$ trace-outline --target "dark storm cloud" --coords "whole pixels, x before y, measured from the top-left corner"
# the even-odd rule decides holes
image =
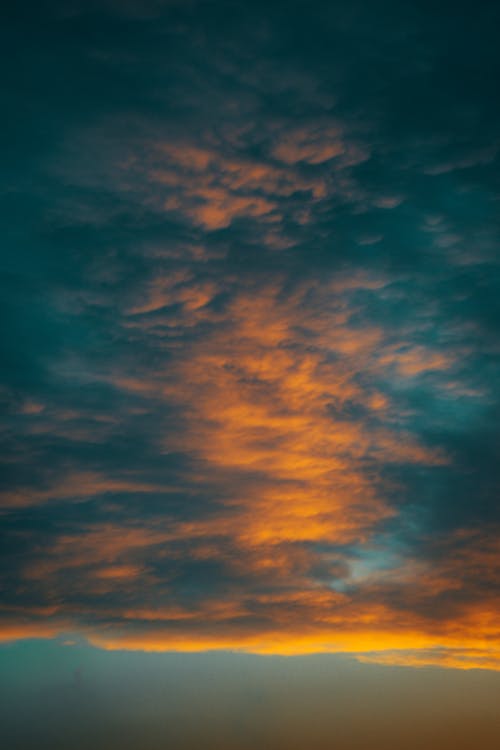
[[[427,4],[289,3],[61,2],[11,9],[4,47],[9,63],[6,123],[9,135],[4,205],[3,378],[2,532],[5,560],[2,594],[5,638],[78,630],[98,644],[162,649],[228,646],[263,651],[388,651],[423,660],[499,665],[494,621],[498,606],[498,395],[499,105],[492,94],[499,67],[495,34],[499,11],[489,2],[470,7]]]

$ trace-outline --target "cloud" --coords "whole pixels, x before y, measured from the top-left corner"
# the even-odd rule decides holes
[[[4,492],[1,497],[2,507],[6,508],[13,507],[18,507],[61,500],[76,500],[111,493],[137,493],[159,491],[160,487],[150,484],[124,479],[112,479],[93,472],[75,472],[53,483],[46,489],[23,487],[16,488],[14,492]],[[73,440],[79,440],[79,436],[75,437],[74,433],[70,433]],[[48,426],[47,431],[54,431]]]
[[[342,4],[304,13],[303,3],[261,5],[110,2],[100,4],[60,3],[54,11],[34,7],[30,29],[39,24],[44,42],[20,60],[8,105],[18,116],[9,160],[5,236],[8,271],[2,302],[4,369],[0,398],[6,414],[2,458],[2,638],[75,632],[106,648],[183,649],[227,648],[269,653],[347,652],[383,662],[498,667],[498,554],[498,330],[497,105],[463,66],[464,37],[455,15],[394,6],[383,31],[372,10]],[[481,42],[472,56],[496,80],[484,55],[497,46],[480,18]],[[26,19],[13,12],[11,43],[26,43]]]
[[[158,276],[137,293],[139,303],[128,300],[119,323],[126,332],[132,319],[141,341],[177,342],[164,363],[135,365],[135,372],[114,368],[98,376],[127,398],[130,393],[143,407],[157,456],[186,456],[187,464],[172,481],[145,480],[146,473],[72,473],[41,490],[18,489],[4,507],[98,499],[102,520],[86,511],[76,529],[52,530],[50,543],[32,551],[18,573],[27,588],[37,585],[47,601],[56,602],[53,616],[81,629],[92,642],[107,648],[179,649],[236,648],[263,653],[306,653],[325,650],[360,653],[381,651],[381,660],[416,659],[461,665],[483,663],[490,625],[483,608],[474,608],[462,588],[476,590],[477,578],[465,585],[461,546],[438,565],[421,562],[404,557],[368,565],[365,574],[355,574],[357,556],[373,554],[382,532],[401,512],[391,499],[398,488],[383,472],[391,467],[445,468],[451,459],[444,450],[424,444],[413,431],[411,410],[406,415],[382,383],[395,375],[414,385],[420,378],[437,377],[433,389],[448,388],[449,377],[456,379],[456,358],[408,342],[394,343],[394,330],[372,323],[357,327],[360,302],[384,292],[390,282],[384,277],[344,272],[324,281],[302,280],[286,291],[286,276],[277,273],[272,282],[203,281],[187,270],[163,277]],[[447,597],[456,597],[451,621],[443,610],[436,618],[426,610]],[[472,571],[484,569],[479,554],[467,543]],[[185,505],[204,494],[203,511],[186,514]],[[166,416],[174,405],[180,417],[173,431]],[[177,493],[184,498],[182,505],[168,503]],[[224,305],[213,303],[224,289]],[[39,410],[27,410],[31,419],[39,418]],[[157,338],[162,324],[170,334]],[[143,510],[153,501],[151,519]],[[467,651],[477,652],[475,661],[468,661]],[[65,600],[71,582],[72,602]],[[497,664],[491,651],[487,665]],[[111,621],[103,633],[98,624]]]

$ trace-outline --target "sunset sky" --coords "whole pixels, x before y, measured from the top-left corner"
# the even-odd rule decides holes
[[[2,28],[5,149],[2,173],[2,435],[0,503],[0,718],[11,750],[107,748],[252,750],[422,748],[482,750],[500,744],[500,203],[499,4],[483,0],[476,3],[380,0],[43,0],[10,4]]]

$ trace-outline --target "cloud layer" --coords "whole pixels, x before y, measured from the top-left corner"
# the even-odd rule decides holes
[[[10,97],[15,132],[6,186],[4,328],[5,368],[0,394],[5,410],[1,494],[2,555],[0,636],[3,640],[77,632],[102,647],[165,650],[241,649],[262,653],[347,652],[386,663],[499,668],[498,359],[498,111],[487,91],[498,63],[490,33],[496,12],[487,4],[473,26],[417,3],[405,10],[388,3],[390,24],[382,29],[363,6],[341,3],[313,14],[299,2],[249,8],[238,3],[60,4],[34,7],[30,22],[11,14],[12,44],[28,33],[36,41],[26,60],[16,58]],[[460,56],[465,41],[474,49],[483,82],[472,82]]]

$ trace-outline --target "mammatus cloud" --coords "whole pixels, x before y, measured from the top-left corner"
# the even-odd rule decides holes
[[[13,248],[6,302],[10,318],[2,402],[7,404],[2,463],[6,479],[0,495],[4,555],[0,632],[2,640],[77,632],[104,649],[187,650],[236,649],[260,653],[346,652],[384,663],[499,668],[498,433],[498,345],[496,184],[492,175],[498,142],[472,144],[469,127],[455,139],[431,102],[425,71],[402,49],[415,22],[393,17],[401,26],[378,57],[368,43],[361,60],[335,56],[357,32],[344,8],[334,19],[322,10],[327,39],[297,54],[297,37],[271,14],[266,24],[252,16],[255,40],[235,16],[233,42],[225,42],[205,4],[127,3],[124,9],[109,1],[102,8],[62,3],[54,19],[73,41],[75,100],[59,72],[61,123],[38,102],[46,140],[31,174],[24,164],[9,189],[13,217],[22,216],[8,236]],[[112,43],[75,33],[90,19],[122,29]],[[400,112],[401,78],[392,64],[395,44],[416,99]],[[421,57],[432,70],[436,52],[425,48]],[[470,119],[485,117],[472,96]],[[435,124],[432,133],[421,123],[422,111]]]

